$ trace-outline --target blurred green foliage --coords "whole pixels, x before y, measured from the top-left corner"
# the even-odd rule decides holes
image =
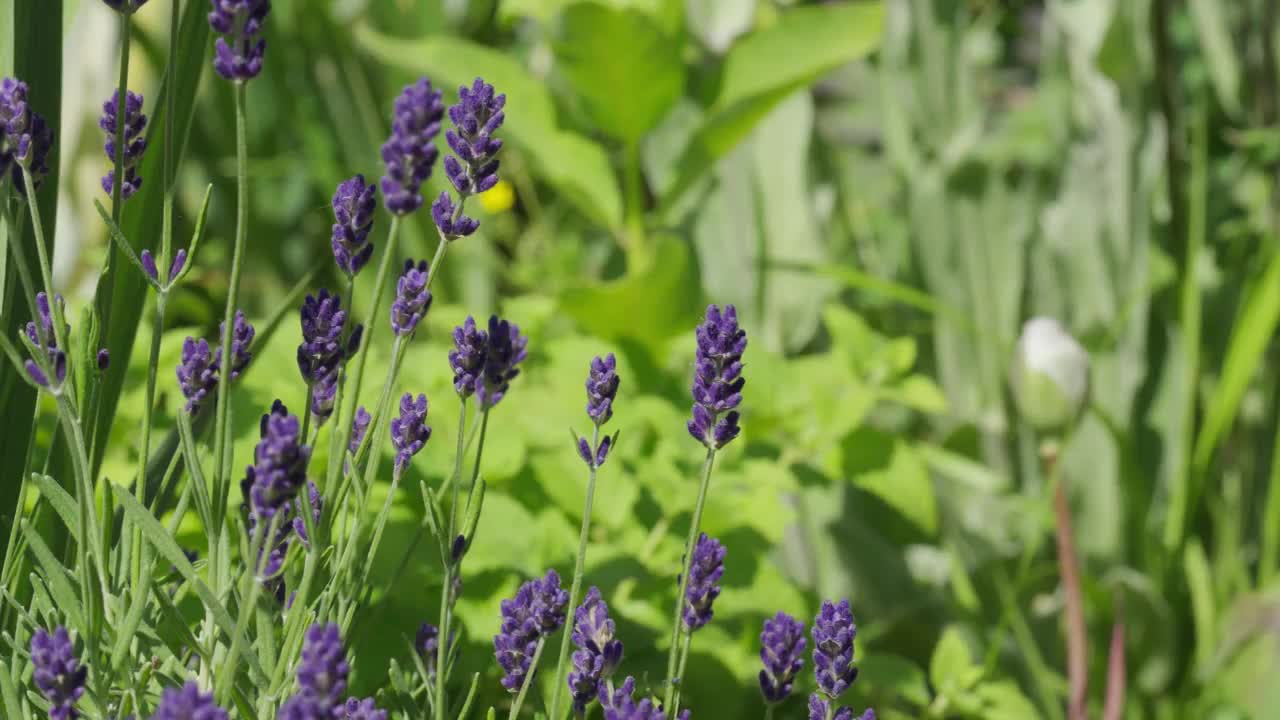
[[[722,456],[703,527],[730,547],[715,623],[698,635],[685,696],[698,717],[751,717],[760,712],[755,681],[760,623],[778,609],[809,619],[822,598],[850,597],[859,622],[860,676],[851,705],[874,704],[882,718],[1061,718],[1067,684],[1048,482],[1037,460],[1038,437],[1017,418],[1006,384],[1010,354],[1024,318],[1052,314],[1073,330],[1092,354],[1092,404],[1061,453],[1084,566],[1092,708],[1101,709],[1112,624],[1126,626],[1127,718],[1274,718],[1280,540],[1280,386],[1274,337],[1279,318],[1277,0],[899,0],[809,3],[762,0],[274,0],[266,74],[248,88],[253,210],[245,288],[251,317],[272,316],[293,284],[319,264],[315,286],[337,282],[328,257],[328,198],[336,182],[357,172],[376,178],[392,97],[422,73],[448,91],[480,74],[509,95],[502,187],[481,201],[481,233],[451,251],[423,337],[409,354],[401,385],[432,397],[435,437],[401,490],[355,641],[358,688],[385,688],[388,659],[408,666],[404,642],[434,611],[440,577],[427,549],[411,545],[423,514],[417,479],[436,485],[449,472],[453,408],[446,360],[448,328],[499,307],[532,337],[530,365],[495,416],[482,471],[492,487],[460,602],[466,669],[482,670],[482,704],[503,704],[490,651],[500,603],[526,576],[571,565],[585,479],[567,430],[585,426],[581,383],[591,356],[612,350],[620,355],[619,450],[603,474],[586,577],[609,597],[628,651],[622,671],[657,683],[700,452],[683,431],[694,324],[705,301],[737,303],[751,336],[743,440]],[[206,78],[195,97],[181,185],[180,237],[210,182],[215,200],[195,288],[175,297],[161,357],[162,427],[179,405],[171,374],[183,335],[212,333],[222,302],[235,213],[230,90]],[[79,232],[59,235],[73,257],[61,275],[69,288],[97,275],[105,251],[89,206],[103,163],[95,135],[67,148],[62,207]],[[259,413],[276,397],[300,405],[305,388],[293,377],[296,319],[287,314],[236,397],[237,466],[246,464]],[[130,475],[144,370],[134,352],[108,445],[106,475]],[[135,77],[158,87],[167,22],[158,6],[142,23]],[[404,251],[426,257],[436,237],[425,212],[405,224]],[[105,22],[98,3],[68,3],[66,27]],[[85,112],[64,119],[62,138],[93,130]],[[790,700],[778,717],[803,718],[802,700]]]

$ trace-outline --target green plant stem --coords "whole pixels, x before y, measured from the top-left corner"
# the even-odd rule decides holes
[[[235,237],[221,340],[224,370],[232,365],[231,347],[244,251],[247,235],[249,194],[247,158],[246,83],[237,81],[234,86],[237,159],[237,204]],[[226,459],[229,430],[231,372],[219,372],[215,427],[214,476],[213,481],[216,492],[213,502],[214,507],[213,520],[219,527],[223,521],[230,479]]]
[[[224,705],[229,700],[242,647],[242,642],[249,617],[257,603],[262,585],[260,577],[268,553],[264,552],[264,538],[275,538],[283,514],[278,512],[273,516],[269,526],[259,523],[255,531],[250,547],[250,553],[252,573],[247,580],[249,586],[247,595],[239,609],[235,630],[228,653],[222,665],[217,686],[220,693],[219,698]]]
[[[683,678],[686,668],[693,634],[691,630],[683,633],[683,641],[680,653],[680,657],[677,669],[677,677]],[[678,715],[680,704],[682,689],[681,684],[676,683],[674,695],[669,711],[670,717],[674,719]]]
[[[545,636],[542,636],[538,641],[527,672],[519,692],[513,702],[509,716],[509,720],[515,720],[518,716],[521,707],[532,683],[532,679],[536,674],[536,670],[545,645]],[[438,668],[437,673],[440,672]]]
[[[174,175],[174,156],[173,145],[175,102],[176,93],[171,87],[165,94],[163,161],[163,180],[165,187],[163,202],[161,261],[161,269],[165,282],[169,282],[168,270],[172,262],[172,225],[174,198],[176,187],[176,179]],[[179,33],[179,22],[181,14],[181,0],[173,0],[170,16],[169,39],[169,60],[166,70],[167,75],[172,78],[177,70],[173,59],[177,53]]]
[[[624,152],[624,181],[626,204],[626,220],[624,249],[627,257],[627,272],[633,274],[641,272],[648,267],[651,260],[645,234],[644,219],[644,183],[638,145],[632,143]]]
[[[588,544],[594,493],[598,470],[594,455],[600,439],[600,428],[597,423],[594,428],[591,444],[592,453],[580,532],[579,544],[575,562],[575,566],[567,608],[571,618],[577,606],[584,571],[586,552]],[[567,628],[562,634],[560,653],[555,677],[553,698],[549,708],[550,718],[554,720],[564,715],[560,710],[560,703],[565,685],[564,677],[568,664],[571,633]]]
[[[56,301],[49,256],[45,241],[39,206],[34,189],[35,185],[29,170],[26,166],[21,166],[24,183],[24,187],[28,189],[27,202],[34,235],[42,281],[50,304],[54,321],[53,335],[58,347],[65,350],[69,348],[65,334],[66,325],[61,304]],[[10,243],[15,247],[19,247],[21,243]],[[72,364],[68,363],[69,373]],[[68,381],[69,386],[74,384]]]
[[[125,150],[126,106],[131,39],[131,29],[130,14],[120,11],[119,15],[121,38],[116,116],[116,127],[114,141],[115,147],[112,190],[112,220],[119,224],[122,206],[122,188]],[[109,253],[112,259],[110,266],[114,267],[115,251]],[[108,299],[112,290],[109,284],[106,288]],[[106,322],[105,315],[102,322]]]
[[[146,507],[146,474],[149,457],[152,423],[152,416],[158,369],[161,340],[163,332],[167,295],[165,291],[157,293],[148,361],[142,420],[140,448],[137,479],[135,485],[135,495],[140,504]],[[136,597],[145,597],[149,590],[143,583],[142,550],[143,540],[140,528],[135,528],[131,534],[134,549],[133,575],[135,586],[140,594]]]
[[[776,704],[772,703],[768,703],[766,707],[764,715],[764,720],[773,720],[774,714],[775,714]]]
[[[701,517],[704,507],[714,462],[715,448],[708,448],[703,466],[700,484],[682,561],[678,590],[674,605],[673,622],[666,678],[667,686],[665,694],[664,707],[672,708],[676,686],[680,681],[678,670],[679,640],[683,622],[684,597],[687,591],[689,566],[692,560],[693,550],[698,537]]]

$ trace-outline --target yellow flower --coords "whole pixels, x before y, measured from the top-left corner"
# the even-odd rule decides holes
[[[491,214],[495,214],[509,210],[514,204],[515,195],[513,186],[507,180],[500,180],[497,184],[487,191],[479,195],[480,202],[485,211]]]

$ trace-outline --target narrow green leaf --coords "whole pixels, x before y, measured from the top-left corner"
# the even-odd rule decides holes
[[[9,668],[5,661],[0,661],[0,698],[3,702],[5,718],[24,718],[16,688],[13,683]]]
[[[72,582],[71,575],[56,558],[37,530],[24,519],[19,526],[26,537],[29,548],[44,571],[43,577],[58,611],[64,614],[71,626],[84,634],[88,629],[78,593]]]
[[[463,527],[463,535],[465,539],[465,548],[469,549],[475,536],[487,489],[487,484],[482,476],[477,478],[476,484],[466,510],[466,515]]]
[[[104,207],[99,200],[95,199],[93,204],[101,218],[107,227],[109,237],[123,252],[126,258],[131,262],[147,283],[159,290],[158,280],[151,278],[147,273],[138,256],[117,224],[111,219],[110,214]]]
[[[200,245],[204,237],[204,233],[213,186],[209,184],[206,188],[199,213],[197,217],[186,259],[178,274],[172,281],[166,276],[164,281],[168,284],[180,282],[194,265]]]
[[[31,479],[39,491],[43,499],[47,501],[54,510],[75,540],[79,543],[79,531],[78,508],[76,500],[64,489],[49,476],[33,472]]]
[[[1197,668],[1203,671],[1209,667],[1217,646],[1216,622],[1217,618],[1211,572],[1205,552],[1198,539],[1194,538],[1189,541],[1183,554],[1183,563],[1187,586],[1190,592],[1195,634],[1195,649],[1194,655]]]
[[[138,526],[147,540],[163,558],[175,567],[200,598],[206,609],[212,610],[216,624],[229,636],[236,635],[236,623],[227,610],[211,590],[200,578],[181,548],[155,517],[128,492],[117,492],[116,497],[125,514]],[[247,643],[242,640],[245,657],[254,673],[260,677],[265,677],[257,658]]]
[[[672,209],[711,164],[737,146],[772,108],[795,91],[812,83],[829,71],[865,56],[879,45],[884,21],[884,8],[879,0],[872,2],[836,3],[801,7],[784,13],[775,25],[749,35],[731,48],[726,58],[719,90],[702,126],[695,134],[685,151],[673,181],[662,193],[660,207],[665,211]]]

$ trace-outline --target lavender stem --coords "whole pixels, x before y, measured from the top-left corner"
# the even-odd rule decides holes
[[[594,493],[598,469],[597,464],[593,461],[590,466],[574,574],[571,584],[568,607],[572,610],[577,607],[584,571],[586,552],[588,544]],[[571,632],[567,631],[562,634],[560,653],[554,684],[555,689],[549,711],[549,715],[552,720],[563,717],[560,707],[560,700],[566,685],[565,678],[570,654]],[[600,442],[600,425],[595,423],[591,446],[593,455]]]
[[[709,447],[704,461],[699,489],[683,557],[674,612],[666,680],[667,684],[664,703],[664,707],[672,708],[680,677],[678,673],[678,666],[681,630],[683,621],[683,610],[688,583],[689,572],[693,557],[693,550],[699,534],[701,517],[704,507],[715,457],[715,448]]]
[[[536,669],[545,646],[545,634],[537,642],[535,651],[530,662],[530,670],[525,676],[519,692],[514,701],[509,716],[509,720],[515,720],[518,716],[519,712],[533,679],[536,674]]]

